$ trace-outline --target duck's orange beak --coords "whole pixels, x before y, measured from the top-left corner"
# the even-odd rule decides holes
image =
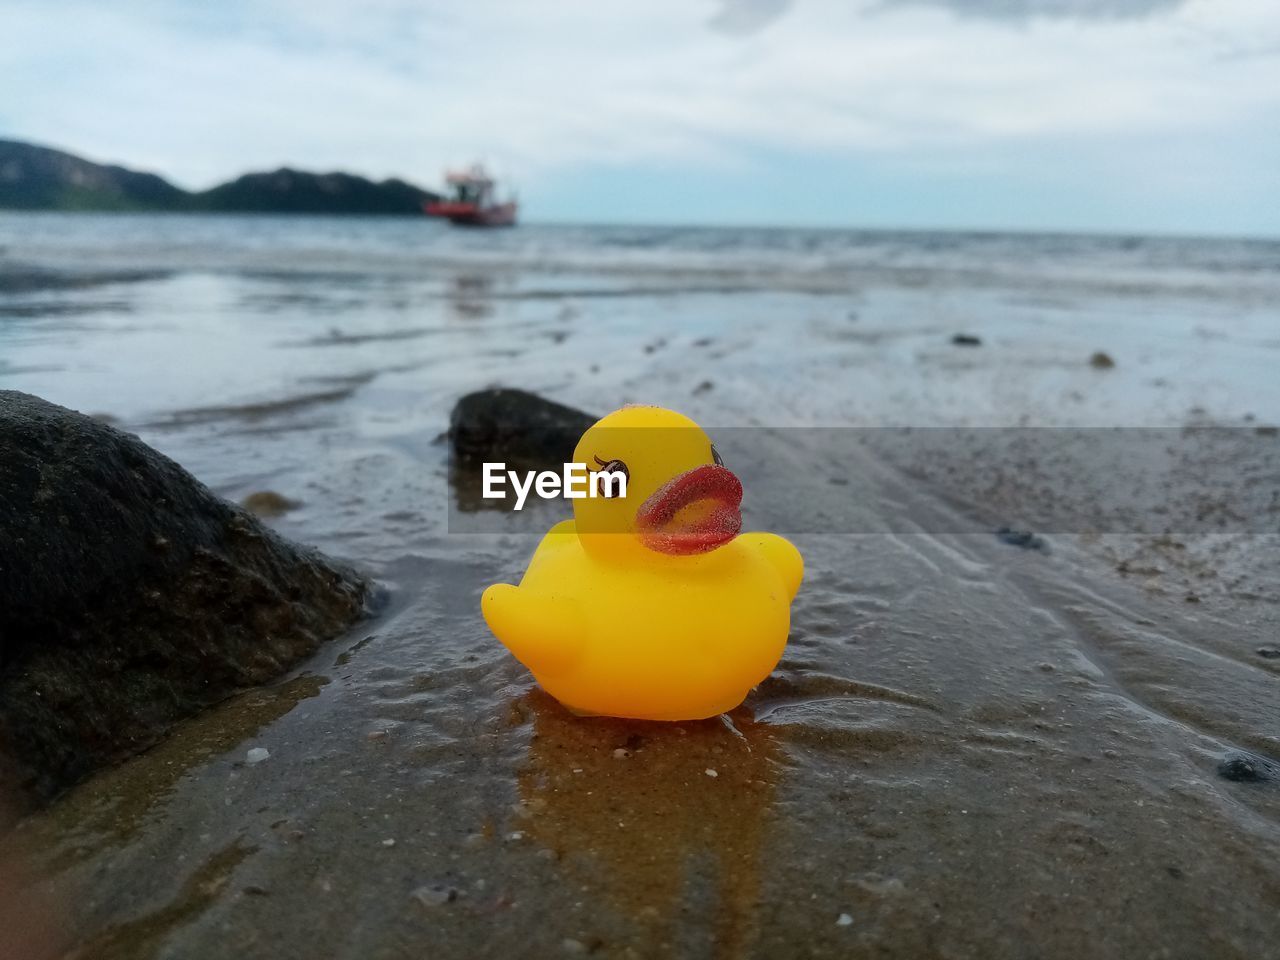
[[[636,529],[643,544],[654,551],[671,555],[694,555],[711,551],[731,541],[740,531],[742,486],[735,474],[721,465],[704,465],[676,476],[653,493],[640,507],[636,515]]]

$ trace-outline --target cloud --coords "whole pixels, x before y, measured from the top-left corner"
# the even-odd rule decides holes
[[[1168,145],[1198,142],[1226,168],[1250,136],[1261,145],[1280,113],[1280,77],[1274,57],[1222,58],[1232,44],[1261,44],[1277,37],[1273,0],[1166,1],[1164,16],[1122,17],[1160,0],[1044,0],[1038,11],[1076,11],[1076,17],[956,17],[954,10],[1019,11],[1031,4],[1002,0],[877,0],[648,0],[643,4],[603,4],[596,0],[560,0],[553,5],[501,0],[435,5],[413,0],[369,0],[357,9],[344,0],[232,0],[216,5],[165,5],[146,0],[36,2],[11,0],[0,42],[7,133],[169,173],[188,186],[204,186],[247,169],[287,164],[434,180],[443,166],[482,158],[518,175],[526,196],[536,196],[537,183],[591,170],[749,171],[770,156],[813,154],[930,175],[992,158],[1031,178],[1053,163],[1070,172],[1082,155],[1112,157],[1117,185],[1177,162]],[[1079,11],[1105,7],[1111,16],[1084,18]]]
[[[791,4],[792,0],[721,0],[721,10],[708,22],[711,27],[726,34],[741,36],[752,34],[766,27],[783,15]]]
[[[1163,12],[1169,12],[1183,5],[1187,0],[879,0],[883,8],[914,6],[930,6],[945,7],[964,17],[987,18],[1024,21],[1036,18],[1048,18],[1094,20],[1140,18]]]

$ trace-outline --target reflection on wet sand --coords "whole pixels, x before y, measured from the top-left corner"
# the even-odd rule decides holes
[[[236,840],[203,863],[187,880],[177,892],[172,901],[156,911],[107,929],[65,956],[63,960],[134,960],[139,957],[155,956],[163,938],[174,930],[198,916],[212,905],[228,886],[235,868],[257,850]]]
[[[225,756],[306,699],[316,697],[329,678],[303,674],[283,683],[247,692],[229,700],[218,709],[186,722],[147,754],[101,774],[48,809],[34,814],[10,831],[4,796],[0,795],[0,960],[43,960],[54,957],[99,958],[148,956],[159,940],[200,914],[216,899],[236,866],[253,852],[237,839],[206,857],[186,881],[156,908],[117,924],[102,924],[99,911],[134,901],[142,886],[102,894],[94,885],[94,878],[75,869],[106,848],[126,845],[156,814],[190,770],[216,756]],[[63,953],[88,931],[95,931],[69,954]],[[81,904],[75,912],[57,908],[63,902]],[[41,887],[36,871],[52,878]],[[192,853],[204,844],[188,841]]]
[[[476,272],[455,274],[450,280],[446,293],[446,299],[451,317],[458,320],[467,321],[481,320],[491,316],[493,312],[494,281],[489,273]]]
[[[64,911],[31,866],[25,852],[24,833],[10,830],[18,804],[0,790],[0,958],[16,960],[49,960],[62,955],[66,947]]]
[[[742,709],[716,719],[675,724],[574,717],[544,692],[535,689],[521,701],[534,723],[529,760],[519,774],[519,791],[528,819],[527,833],[555,857],[565,872],[586,888],[593,888],[634,928],[637,939],[662,954],[687,948],[724,958],[747,955],[755,940],[767,828],[782,767],[781,749],[772,732]],[[688,942],[698,936],[712,938],[710,945]]]
[[[42,841],[45,850],[55,854],[45,859],[50,869],[58,871],[87,859],[104,847],[127,842],[147,823],[152,811],[162,805],[190,770],[214,757],[225,755],[306,700],[317,696],[330,679],[307,673],[274,685],[244,692],[223,703],[218,709],[188,720],[143,756],[95,776],[91,788],[73,790],[60,802],[31,816],[24,825],[29,835]]]

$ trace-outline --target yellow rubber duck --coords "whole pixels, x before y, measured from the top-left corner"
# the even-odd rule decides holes
[[[770,533],[740,533],[742,484],[723,464],[705,432],[686,416],[656,406],[628,406],[601,419],[580,438],[573,459],[598,473],[626,475],[626,496],[574,498],[574,518],[555,525],[541,541],[519,586],[496,584],[483,591],[481,610],[491,630],[550,694],[575,713],[667,721],[708,718],[735,708],[778,664],[789,632],[790,606],[803,576],[803,559],[791,542]]]

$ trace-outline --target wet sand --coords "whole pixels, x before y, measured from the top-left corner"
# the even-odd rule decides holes
[[[369,267],[317,274],[294,263],[134,263],[137,276],[8,292],[0,302],[1,383],[116,418],[233,500],[267,489],[301,504],[270,521],[284,533],[364,566],[387,588],[384,611],[278,684],[244,694],[181,726],[158,748],[87,782],[0,839],[0,859],[82,958],[356,957],[1268,957],[1280,941],[1280,706],[1280,550],[1270,449],[1246,438],[1280,419],[1280,394],[1267,375],[1280,351],[1275,275],[1108,271],[1080,253],[1073,269],[909,265],[901,270],[786,271],[785,284],[717,261],[713,271],[538,269],[526,263],[436,263],[420,274]],[[749,527],[796,532],[808,565],[783,663],[731,716],[666,726],[569,717],[491,637],[477,614],[480,589],[518,576],[555,507],[537,507],[491,535],[450,530],[447,449],[438,438],[456,396],[490,383],[524,387],[592,411],[640,400],[676,406],[713,428],[761,427],[738,461]],[[1043,513],[1081,517],[1094,478],[1032,471],[977,445],[928,447],[891,428],[831,466],[811,427],[1181,426],[1206,422],[1238,428],[1202,457],[1229,468],[1175,472],[1165,494],[1178,535],[1131,534],[1119,518],[1096,529],[1038,529],[1044,549],[995,536],[995,525]],[[1192,522],[1207,491],[1261,525],[1210,531]],[[778,463],[831,474],[797,503],[777,481]],[[993,486],[989,462],[1024,482]],[[1100,348],[1117,360],[1109,371],[1087,363]],[[978,348],[949,342],[960,331],[981,337]]]

